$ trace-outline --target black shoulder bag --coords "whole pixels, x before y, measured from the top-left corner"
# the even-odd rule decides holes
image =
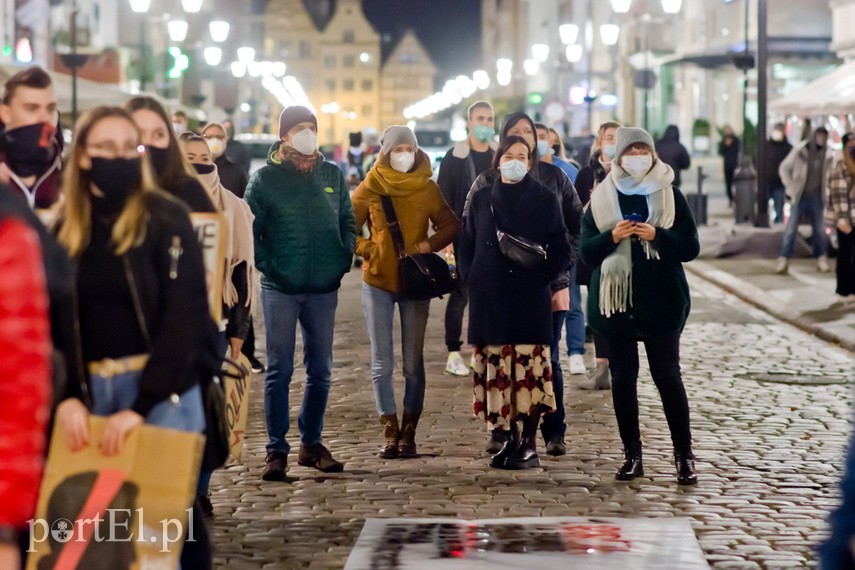
[[[547,258],[547,249],[535,242],[526,238],[503,232],[496,226],[496,235],[500,251],[508,260],[521,267],[527,269],[535,269],[544,263]],[[495,225],[496,221],[495,214],[491,201],[490,207]]]
[[[452,291],[455,286],[455,278],[452,274],[445,260],[433,253],[407,255],[403,238],[398,220],[390,197],[383,195],[381,199],[389,230],[396,248],[398,264],[398,269],[403,297],[415,300],[424,300],[442,296]]]

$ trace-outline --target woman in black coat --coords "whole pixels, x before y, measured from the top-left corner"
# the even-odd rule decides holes
[[[556,400],[552,384],[550,349],[553,332],[550,282],[571,263],[571,250],[565,225],[554,193],[535,181],[527,172],[536,159],[532,147],[522,137],[508,136],[501,142],[494,159],[494,166],[501,174],[492,185],[472,193],[464,221],[460,261],[470,295],[469,327],[468,340],[474,347],[474,411],[490,428],[510,433],[504,445],[491,461],[491,467],[520,469],[540,465],[536,450],[537,427],[542,413],[556,410]],[[535,269],[522,268],[504,256],[499,247],[497,234],[498,230],[539,243],[549,251],[546,260]],[[520,419],[524,424],[521,439],[516,425]]]
[[[690,310],[690,295],[682,264],[695,258],[699,252],[697,229],[685,197],[673,184],[674,172],[655,153],[652,137],[642,128],[620,128],[617,132],[615,157],[611,171],[592,195],[590,206],[583,219],[581,256],[593,270],[588,299],[589,325],[606,339],[612,378],[612,397],[626,460],[616,474],[616,480],[627,481],[643,475],[637,389],[639,367],[638,342],[644,343],[652,376],[662,400],[673,443],[679,484],[690,485],[697,482],[692,451],[688,401],[682,380],[679,357],[680,337]]]

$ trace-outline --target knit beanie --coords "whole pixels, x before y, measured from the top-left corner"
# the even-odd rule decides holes
[[[386,129],[383,133],[380,139],[381,149],[384,155],[388,156],[391,150],[397,146],[403,144],[410,144],[414,149],[418,150],[418,145],[416,137],[413,131],[408,126],[394,125]]]
[[[285,108],[281,113],[279,119],[279,138],[283,139],[288,132],[295,126],[303,122],[310,122],[314,124],[317,129],[317,117],[307,107],[296,105]]]
[[[642,143],[648,146],[655,156],[655,144],[652,137],[647,131],[642,128],[630,127],[619,127],[616,133],[616,146],[614,160],[616,160],[631,146],[636,143]]]

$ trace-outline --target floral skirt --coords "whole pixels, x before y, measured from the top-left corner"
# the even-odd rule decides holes
[[[473,362],[474,380],[474,412],[476,416],[486,421],[490,429],[509,430],[512,422],[516,420],[518,415],[526,415],[534,411],[535,406],[541,405],[553,412],[557,408],[553,386],[549,346],[538,344],[519,344],[517,345],[497,345],[475,346]]]

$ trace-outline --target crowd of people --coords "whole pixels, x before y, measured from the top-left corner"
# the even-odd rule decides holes
[[[142,423],[200,434],[211,428],[208,392],[226,357],[256,356],[252,341],[252,308],[260,305],[266,331],[264,402],[267,439],[263,481],[287,481],[291,398],[297,331],[301,333],[306,379],[297,421],[299,464],[327,473],[345,470],[324,443],[324,420],[330,393],[338,291],[356,256],[362,258],[362,303],[371,346],[370,373],[379,425],[380,458],[390,460],[418,456],[417,433],[428,387],[423,350],[431,300],[409,296],[399,268],[407,257],[441,252],[453,259],[459,276],[450,293],[444,316],[448,374],[472,377],[473,413],[487,424],[491,467],[521,470],[539,465],[538,430],[548,455],[566,455],[565,385],[559,339],[565,333],[568,373],[583,375],[586,329],[591,328],[597,360],[583,387],[610,390],[625,456],[614,477],[625,482],[644,475],[637,389],[639,371],[638,344],[643,343],[671,432],[677,483],[696,484],[689,406],[680,371],[680,337],[690,311],[689,287],[682,266],[700,253],[697,228],[678,180],[689,161],[675,128],[656,144],[647,131],[610,122],[600,126],[589,162],[580,166],[566,159],[560,133],[518,111],[503,116],[498,133],[492,104],[481,100],[467,108],[468,137],[448,150],[435,178],[430,160],[409,126],[391,126],[382,133],[369,161],[360,143],[353,146],[344,169],[326,160],[318,149],[318,117],[306,106],[285,107],[279,118],[279,141],[269,149],[266,165],[249,176],[247,156],[232,139],[232,124],[209,123],[194,131],[182,113],[172,115],[153,97],[135,97],[125,107],[95,107],[77,121],[70,149],[64,150],[53,86],[45,71],[32,67],[7,81],[0,106],[0,182],[0,332],[5,356],[0,362],[0,393],[18,396],[0,398],[0,568],[15,568],[20,561],[16,542],[33,512],[52,421],[71,451],[94,445],[107,457],[121,452],[126,436]],[[192,214],[221,213],[227,222],[220,318],[215,322],[208,300],[204,259],[190,218]],[[804,186],[795,206],[818,214],[814,201],[829,157],[822,130],[789,155],[780,170],[785,187]],[[851,253],[855,138],[844,137],[845,157],[832,172],[830,216]],[[193,506],[197,521],[214,513],[208,489],[212,474],[226,459],[209,445],[205,451]],[[211,543],[204,524],[182,551],[182,569],[211,566]],[[394,391],[394,312],[399,312],[404,391],[400,414]],[[93,415],[107,418],[103,436],[93,442],[88,419]],[[467,303],[469,356],[463,356],[463,319]],[[582,306],[582,286],[588,287],[587,306]]]

